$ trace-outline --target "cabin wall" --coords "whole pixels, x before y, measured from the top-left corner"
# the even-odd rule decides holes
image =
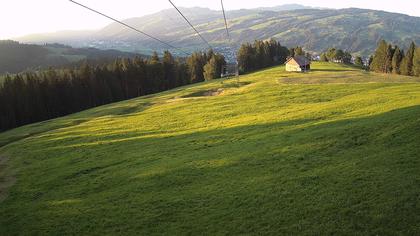
[[[286,71],[299,72],[303,71],[302,70],[300,66],[291,64],[287,63],[289,64],[286,64]]]

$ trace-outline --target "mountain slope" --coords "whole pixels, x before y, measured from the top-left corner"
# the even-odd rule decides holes
[[[7,144],[0,149],[1,157],[9,157],[9,170],[0,172],[0,193],[5,195],[4,182],[15,177],[17,181],[8,191],[8,196],[0,205],[0,235],[21,234],[125,234],[142,235],[161,234],[176,235],[219,234],[352,235],[360,234],[373,235],[418,235],[420,218],[418,213],[420,168],[419,148],[420,132],[420,80],[408,77],[368,73],[339,65],[314,63],[314,71],[306,74],[292,74],[284,72],[283,66],[243,76],[238,80],[213,81],[101,107],[58,119],[23,127],[0,134],[0,143]]]
[[[329,47],[343,48],[352,52],[367,55],[373,52],[379,39],[384,39],[395,44],[407,46],[412,40],[420,44],[420,18],[399,14],[380,11],[360,9],[343,9],[339,10],[327,9],[300,9],[296,6],[290,10],[281,10],[288,7],[279,7],[258,9],[238,10],[227,12],[234,48],[241,43],[261,39],[276,38],[285,45],[290,47],[298,45],[304,46],[306,50],[318,52],[324,51]],[[143,17],[127,19],[123,21],[133,26],[186,49],[193,50],[204,47],[203,43],[175,10],[171,9]],[[126,50],[141,50],[149,52],[153,50],[163,50],[161,45],[115,23],[108,26],[92,34],[89,43],[101,47],[105,45]],[[183,8],[181,9],[207,40],[217,47],[229,45],[224,28],[221,12],[203,8]]]
[[[99,62],[105,60],[112,60],[118,57],[129,57],[140,56],[142,55],[127,52],[123,52],[115,50],[101,50],[94,48],[73,48],[65,45],[57,44],[38,45],[28,44],[22,44],[14,41],[6,40],[0,40],[0,75],[10,73],[17,73],[30,70],[35,70],[46,69],[50,67],[70,66],[71,64],[79,62],[83,60],[93,60]]]

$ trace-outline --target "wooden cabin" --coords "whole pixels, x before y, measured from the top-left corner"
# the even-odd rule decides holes
[[[310,67],[311,63],[310,60],[303,56],[294,56],[296,57],[291,57],[287,60],[285,64],[286,66],[286,71],[295,72],[303,72],[310,71]]]

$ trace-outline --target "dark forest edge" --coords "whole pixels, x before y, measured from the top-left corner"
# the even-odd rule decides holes
[[[113,62],[102,65],[93,66],[86,63],[79,67],[72,69],[52,69],[35,72],[27,72],[11,76],[7,75],[0,87],[0,132],[24,125],[63,116],[94,107],[167,90],[177,87],[220,77],[222,68],[225,63],[224,57],[211,51],[205,53],[201,52],[194,53],[189,57],[175,59],[170,52],[165,52],[161,59],[156,53],[148,59],[137,57],[133,59],[128,58],[117,59]]]

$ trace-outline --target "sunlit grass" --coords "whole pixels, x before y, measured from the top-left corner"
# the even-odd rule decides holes
[[[69,116],[23,127],[0,134],[1,154],[11,157],[8,164],[14,171],[18,181],[10,190],[10,195],[0,206],[0,234],[170,234],[226,234],[347,235],[419,234],[420,217],[418,213],[420,168],[420,87],[419,78],[375,74],[336,64],[315,63],[313,71],[305,74],[284,72],[284,67],[277,67],[229,80],[217,80],[96,108]],[[221,90],[220,95],[204,96],[207,91]]]

